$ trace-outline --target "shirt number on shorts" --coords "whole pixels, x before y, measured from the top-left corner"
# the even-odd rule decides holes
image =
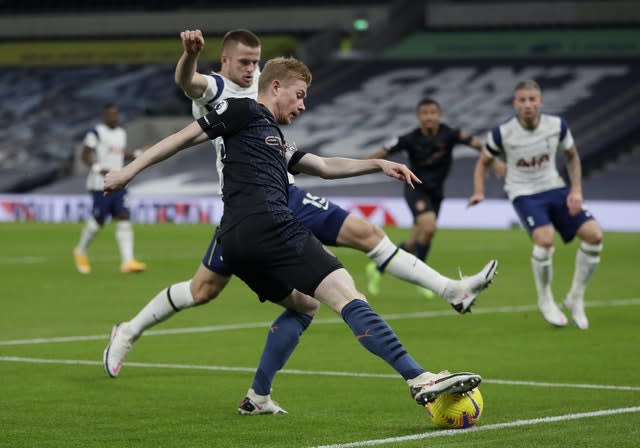
[[[307,192],[305,197],[302,201],[303,205],[311,205],[323,210],[327,210],[329,205],[327,199],[322,197],[312,195]]]

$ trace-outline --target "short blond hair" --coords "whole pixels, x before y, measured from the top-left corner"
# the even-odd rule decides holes
[[[269,88],[273,80],[279,80],[285,84],[289,83],[296,80],[302,80],[309,86],[311,85],[312,77],[310,70],[302,61],[292,57],[276,57],[266,62],[260,74],[259,81],[259,92],[262,92]]]
[[[528,79],[530,80],[526,80],[518,82],[514,89],[514,93],[520,90],[537,90],[541,92],[541,89],[538,83],[534,80]]]

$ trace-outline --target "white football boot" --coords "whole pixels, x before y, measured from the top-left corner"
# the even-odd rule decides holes
[[[440,395],[444,393],[465,393],[477,387],[482,380],[481,376],[470,372],[451,373],[446,371],[435,374],[430,372],[425,372],[417,377],[407,381],[410,388],[410,392],[415,401],[420,405],[424,405],[435,400]]]
[[[103,366],[105,371],[110,377],[114,378],[118,376],[126,356],[131,349],[133,344],[137,338],[130,332],[127,323],[121,323],[113,327],[109,344],[108,344],[103,353]]]
[[[584,330],[588,329],[589,325],[589,322],[584,310],[584,297],[572,297],[571,295],[567,295],[567,296],[564,300],[565,307],[571,311],[573,323],[578,328]]]
[[[461,280],[457,281],[451,281],[445,289],[443,295],[455,310],[460,313],[465,313],[470,312],[470,308],[474,303],[480,292],[488,287],[497,273],[497,268],[498,264],[497,260],[490,260],[481,271],[471,276],[466,277],[462,276]]]
[[[270,395],[265,396],[256,394],[254,390],[251,387],[238,407],[238,413],[244,416],[248,416],[264,414],[287,414],[287,412],[271,399]]]
[[[554,300],[550,297],[538,297],[538,306],[539,310],[547,322],[556,327],[565,327],[568,322],[567,318],[557,305]]]

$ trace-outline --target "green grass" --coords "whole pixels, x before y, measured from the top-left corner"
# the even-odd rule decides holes
[[[554,421],[543,420],[516,427],[499,427],[495,424],[640,406],[640,285],[637,260],[639,234],[607,233],[602,261],[587,293],[590,330],[552,329],[535,310],[535,297],[529,259],[530,245],[524,231],[482,231],[440,230],[429,261],[444,274],[456,276],[458,266],[470,273],[479,269],[489,257],[499,258],[500,268],[495,284],[481,296],[472,314],[459,316],[440,299],[428,301],[418,298],[414,287],[385,275],[381,297],[369,298],[374,308],[386,317],[411,354],[429,370],[473,370],[483,375],[484,413],[476,431],[445,436],[411,400],[404,382],[384,363],[364,350],[346,327],[329,309],[323,307],[289,362],[274,383],[274,396],[290,415],[241,418],[234,411],[250,383],[262,349],[267,325],[281,311],[271,304],[260,304],[248,288],[235,278],[221,297],[205,307],[183,311],[153,330],[206,327],[235,323],[266,323],[252,328],[173,334],[148,334],[139,340],[127,360],[142,366],[125,365],[119,378],[109,380],[101,369],[101,357],[112,324],[129,318],[163,287],[192,276],[214,229],[208,226],[136,225],[136,253],[150,268],[142,275],[121,275],[112,225],[99,235],[90,251],[93,272],[89,277],[75,273],[70,252],[79,235],[81,225],[1,224],[0,229],[0,270],[3,288],[0,331],[0,447],[309,447],[426,434],[428,439],[390,442],[382,446],[415,447],[637,447],[640,436],[640,412]],[[556,299],[561,299],[569,287],[577,244],[558,246],[554,258]],[[336,252],[364,292],[364,254],[339,248]],[[96,336],[77,340],[10,343],[6,341],[55,338],[72,336]],[[304,375],[299,372],[349,372],[383,376]],[[387,229],[396,242],[409,234],[406,230]],[[630,386],[616,389],[603,386]]]

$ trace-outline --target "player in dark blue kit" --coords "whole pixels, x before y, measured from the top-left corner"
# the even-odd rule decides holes
[[[458,144],[468,145],[480,151],[483,143],[477,138],[459,129],[453,128],[441,122],[441,109],[439,103],[429,97],[418,102],[416,109],[416,116],[419,122],[419,127],[385,144],[383,148],[370,154],[367,158],[384,158],[397,153],[406,152],[410,168],[422,182],[414,188],[404,188],[405,199],[414,217],[414,224],[410,238],[398,246],[413,254],[422,261],[426,261],[437,226],[437,219],[444,196],[444,185],[453,161],[453,148]],[[366,268],[369,292],[373,295],[379,294],[379,281],[386,266],[369,263]],[[504,175],[504,164],[497,160],[493,167],[497,175]],[[429,289],[418,287],[418,291],[427,299],[434,295]]]
[[[433,373],[426,371],[409,355],[386,322],[371,309],[362,294],[357,291],[352,278],[333,255],[326,251],[318,239],[295,218],[287,203],[288,186],[287,169],[327,178],[347,177],[379,171],[412,185],[416,177],[403,165],[383,160],[359,160],[340,158],[324,158],[298,151],[287,143],[278,125],[288,123],[305,110],[304,103],[311,75],[304,63],[292,58],[276,58],[267,63],[260,78],[258,100],[230,98],[218,104],[214,110],[190,125],[153,146],[136,161],[122,169],[108,173],[105,179],[105,192],[109,193],[125,187],[140,171],[208,138],[225,137],[225,181],[223,189],[224,213],[217,242],[221,244],[223,257],[230,270],[248,284],[262,301],[269,300],[286,308],[289,316],[278,333],[283,343],[290,339],[297,339],[308,325],[320,301],[341,315],[363,346],[384,360],[406,380],[414,399],[420,404],[431,401],[444,392],[462,392],[475,388],[482,378],[474,373]],[[470,306],[479,292],[488,286],[494,276],[497,263],[493,260],[479,274],[450,284],[461,308]],[[280,408],[267,396],[265,402],[257,402],[249,395],[243,403],[248,408],[269,406],[274,414]]]

